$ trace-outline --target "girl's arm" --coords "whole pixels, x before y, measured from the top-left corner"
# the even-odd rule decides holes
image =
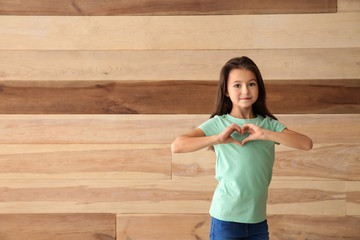
[[[281,132],[277,132],[263,129],[255,124],[244,124],[242,127],[242,135],[244,132],[248,132],[251,134],[241,142],[244,144],[248,141],[255,140],[269,140],[275,142],[294,148],[304,150],[311,150],[313,146],[312,140],[308,137],[304,135],[288,129],[285,129]]]
[[[172,153],[182,153],[195,151],[218,144],[228,143],[232,143],[242,145],[241,142],[234,139],[230,136],[234,131],[241,132],[241,128],[237,124],[233,124],[228,127],[221,133],[219,135],[207,136],[205,134],[200,128],[197,128],[184,135],[177,137],[171,146]]]

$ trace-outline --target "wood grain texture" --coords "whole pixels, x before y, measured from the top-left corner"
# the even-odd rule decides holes
[[[0,49],[7,50],[125,50],[159,50],[190,49],[194,50],[205,49],[211,50],[224,49],[287,49],[320,48],[359,48],[360,29],[359,25],[360,15],[356,12],[331,14],[318,14],[242,15],[203,16],[143,16],[71,17],[61,16],[57,17],[47,16],[40,17],[34,16],[0,16]],[[290,3],[300,1],[286,1]]]
[[[72,144],[82,144],[86,143],[91,144],[111,143],[124,144],[171,144],[175,138],[192,130],[208,119],[210,115],[143,115],[139,114],[135,115],[131,114],[117,115],[53,115],[49,114],[45,115],[36,115],[18,114],[14,115],[4,114],[0,116],[0,144],[49,144],[53,143]],[[277,116],[282,123],[290,129],[296,131],[303,133],[313,139],[314,143],[318,144],[331,143],[338,143],[340,138],[343,144],[360,142],[360,131],[359,114],[297,114],[295,115],[287,114]]]
[[[0,114],[6,114],[124,114],[136,113],[141,114],[210,114],[214,108],[217,89],[217,81],[178,81],[173,81],[80,81],[66,82],[58,81],[54,82],[46,81],[19,81],[0,84]],[[267,104],[270,110],[276,114],[297,113],[334,113],[338,114],[355,113],[360,113],[360,80],[287,80],[275,81],[266,81],[267,95]]]
[[[210,228],[210,216],[207,214],[153,214],[132,214],[130,215],[117,215],[117,239],[120,240],[134,239],[139,240],[151,240],[155,239],[160,240],[178,239],[185,240],[203,240],[208,239]]]
[[[268,216],[268,222],[270,235],[270,239],[275,240],[304,239],[336,240],[341,239],[357,240],[360,235],[360,231],[358,227],[360,219],[359,217],[353,217],[349,216],[341,217],[324,217],[312,215],[313,216],[289,215],[272,215]]]
[[[203,116],[192,118],[185,115],[73,115],[6,115],[0,115],[0,127],[2,134],[0,137],[0,143],[32,143],[30,144],[60,143],[83,144],[83,143],[100,144],[118,143],[125,144],[169,144],[184,131],[191,130],[194,126],[198,126],[207,117]]]
[[[228,14],[253,14],[286,13],[313,13],[336,12],[336,0],[307,0],[299,1],[273,0],[252,1],[240,0],[230,0],[225,2],[221,1],[202,0],[194,1],[174,0],[170,2],[165,0],[143,0],[113,1],[109,0],[101,3],[96,1],[74,1],[68,0],[59,2],[54,0],[47,1],[25,0],[21,0],[16,2],[4,1],[0,1],[0,15],[69,15],[73,16],[96,15],[104,16],[115,15],[185,15]]]
[[[101,179],[171,179],[171,153],[169,145],[120,145],[116,144],[106,145],[80,144],[66,145],[37,144],[25,145],[20,144],[12,145],[8,145],[4,144],[0,146],[0,179]]]
[[[338,0],[337,3],[338,7],[338,12],[360,12],[360,1],[356,0]]]
[[[0,51],[0,80],[8,81],[21,80],[61,81],[90,80],[106,81],[121,80],[153,80],[157,81],[164,80],[218,80],[219,74],[222,67],[229,59],[239,56],[247,56],[254,60],[260,69],[264,80],[287,80],[291,79],[312,80],[332,80],[359,79],[360,73],[359,63],[360,59],[360,48],[340,48],[336,49],[293,49],[271,50],[201,50],[193,51],[185,50],[163,51]]]
[[[281,179],[291,180],[301,179],[316,180],[340,180],[359,181],[360,179],[359,173],[360,169],[360,144],[341,144],[339,140],[339,143],[333,144],[323,144],[315,145],[314,149],[309,152],[305,152],[300,150],[296,150],[285,147],[279,147],[276,152],[276,159],[274,165],[274,169],[273,173],[274,179],[283,180]]]
[[[116,221],[114,214],[0,214],[0,238],[3,240],[17,240],[21,239],[34,240],[46,240],[50,239],[63,240],[115,240],[116,236],[116,231],[115,227]]]
[[[216,181],[188,181],[154,180],[150,181],[146,180],[54,180],[0,180],[0,212],[5,213],[152,213],[156,214],[161,213],[203,213],[208,212],[214,190],[216,185]]]
[[[345,186],[346,188],[346,214],[349,215],[356,216],[360,216],[360,181],[347,181]]]
[[[122,240],[132,239],[143,240],[151,240],[155,239],[160,240],[170,239],[193,240],[205,240],[209,238],[210,226],[210,216],[207,214],[189,214],[185,215],[181,214],[154,215],[146,214],[133,214],[131,215],[117,215],[117,239]],[[360,219],[357,217],[311,216],[293,215],[289,214],[287,215],[269,215],[267,219],[269,227],[270,239],[278,240],[301,239],[315,239],[332,240],[345,239],[356,240],[360,234],[358,224]]]
[[[216,183],[215,179],[211,181],[188,180],[176,181],[155,180],[151,181],[139,180],[123,180],[119,181],[111,180],[27,180],[0,180],[0,212],[5,213],[118,213],[147,213],[151,214],[168,213],[208,213]],[[333,216],[345,216],[345,182],[341,181],[272,181],[270,188],[268,202],[268,214],[291,214]]]
[[[281,145],[276,147],[275,160],[273,170],[273,179],[278,180],[285,180],[289,181],[296,180],[345,180],[360,181],[359,173],[360,169],[360,144],[346,144],[334,143],[332,144],[315,144],[313,150],[307,152],[299,150],[295,150]],[[173,175],[173,179],[183,179],[194,178],[206,180],[215,177],[215,165],[216,157],[214,152],[205,149],[196,152],[181,154],[173,154],[172,169]]]
[[[267,202],[267,214],[293,214],[310,215],[345,216],[346,204],[345,200],[346,198],[345,181],[277,181],[275,180],[271,182],[269,189],[269,196]]]

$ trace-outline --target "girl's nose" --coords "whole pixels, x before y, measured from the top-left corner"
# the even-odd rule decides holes
[[[249,92],[249,90],[247,86],[243,86],[242,91],[243,94],[248,94]]]

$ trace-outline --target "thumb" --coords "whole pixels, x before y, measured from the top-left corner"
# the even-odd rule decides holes
[[[237,140],[233,138],[232,137],[230,143],[236,144],[242,146],[243,146],[243,143],[242,142]]]
[[[255,139],[251,136],[253,135],[250,135],[244,139],[243,140],[241,143],[243,145],[247,142],[254,140]]]

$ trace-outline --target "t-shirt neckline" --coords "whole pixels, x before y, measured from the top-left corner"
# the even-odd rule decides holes
[[[240,122],[255,122],[259,120],[261,116],[262,115],[256,115],[256,117],[255,118],[247,119],[242,119],[234,117],[229,114],[226,114],[225,117],[233,121]]]

